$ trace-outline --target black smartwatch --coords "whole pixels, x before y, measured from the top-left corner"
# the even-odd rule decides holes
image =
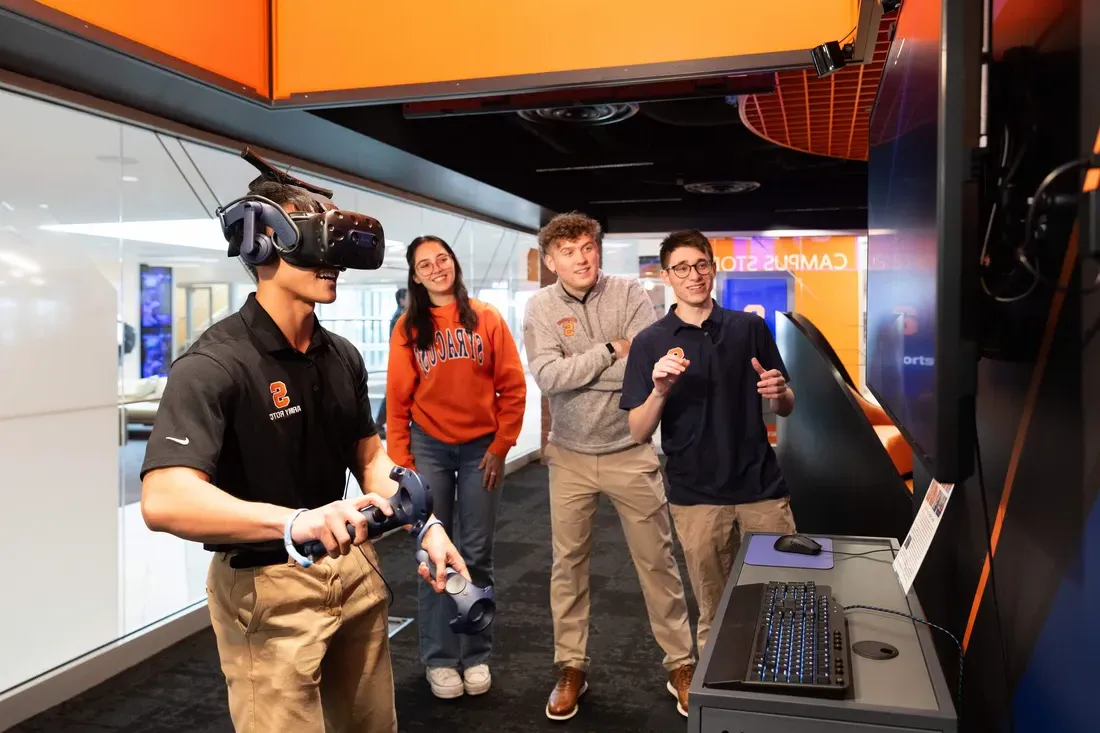
[[[608,342],[605,345],[614,360],[616,357],[616,352],[614,347],[612,343]]]

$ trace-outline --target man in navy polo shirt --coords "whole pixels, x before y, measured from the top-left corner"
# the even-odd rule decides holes
[[[675,528],[684,550],[691,585],[700,608],[696,643],[701,654],[742,536],[747,531],[794,533],[795,525],[789,505],[789,492],[768,439],[761,399],[769,399],[772,411],[785,418],[794,409],[794,395],[787,383],[787,373],[767,323],[755,314],[724,309],[711,298],[715,267],[710,241],[696,230],[672,233],[660,245],[661,278],[675,291],[676,303],[665,317],[643,330],[631,344],[619,407],[628,411],[631,436],[639,443],[648,443],[660,422],[662,431],[662,448],[667,456],[668,498]]]

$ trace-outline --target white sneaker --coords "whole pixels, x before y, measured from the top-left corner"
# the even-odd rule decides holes
[[[487,664],[480,664],[469,668],[465,669],[463,673],[465,692],[470,695],[480,695],[486,693],[491,688],[491,676],[489,668]]]
[[[439,699],[452,699],[462,696],[465,690],[462,678],[456,669],[450,668],[428,668],[426,674],[432,693]]]

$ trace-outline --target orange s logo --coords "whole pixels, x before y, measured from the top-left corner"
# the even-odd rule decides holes
[[[290,400],[287,395],[287,388],[284,382],[281,381],[271,382],[269,389],[276,409],[284,409],[290,404]]]
[[[564,337],[573,337],[575,334],[575,326],[577,322],[577,319],[572,317],[568,317],[562,319],[557,322],[562,328]]]
[[[903,316],[902,325],[902,335],[909,336],[915,335],[918,331],[917,311],[913,308],[908,306],[899,306],[894,309],[894,313]]]
[[[679,359],[683,359],[685,355],[683,349],[679,347],[674,347],[667,352],[667,356],[668,355],[675,357]]]

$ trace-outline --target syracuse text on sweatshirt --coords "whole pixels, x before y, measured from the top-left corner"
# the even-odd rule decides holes
[[[457,445],[491,434],[496,434],[489,450],[503,459],[517,440],[522,424],[526,400],[526,380],[516,344],[501,314],[491,305],[471,298],[470,304],[478,315],[478,327],[468,332],[459,321],[457,303],[431,309],[435,330],[432,349],[421,350],[406,341],[403,314],[391,334],[386,391],[387,411],[386,421],[388,454],[396,465],[413,468],[414,462],[410,450],[410,421],[414,422],[429,435],[447,444]]]

